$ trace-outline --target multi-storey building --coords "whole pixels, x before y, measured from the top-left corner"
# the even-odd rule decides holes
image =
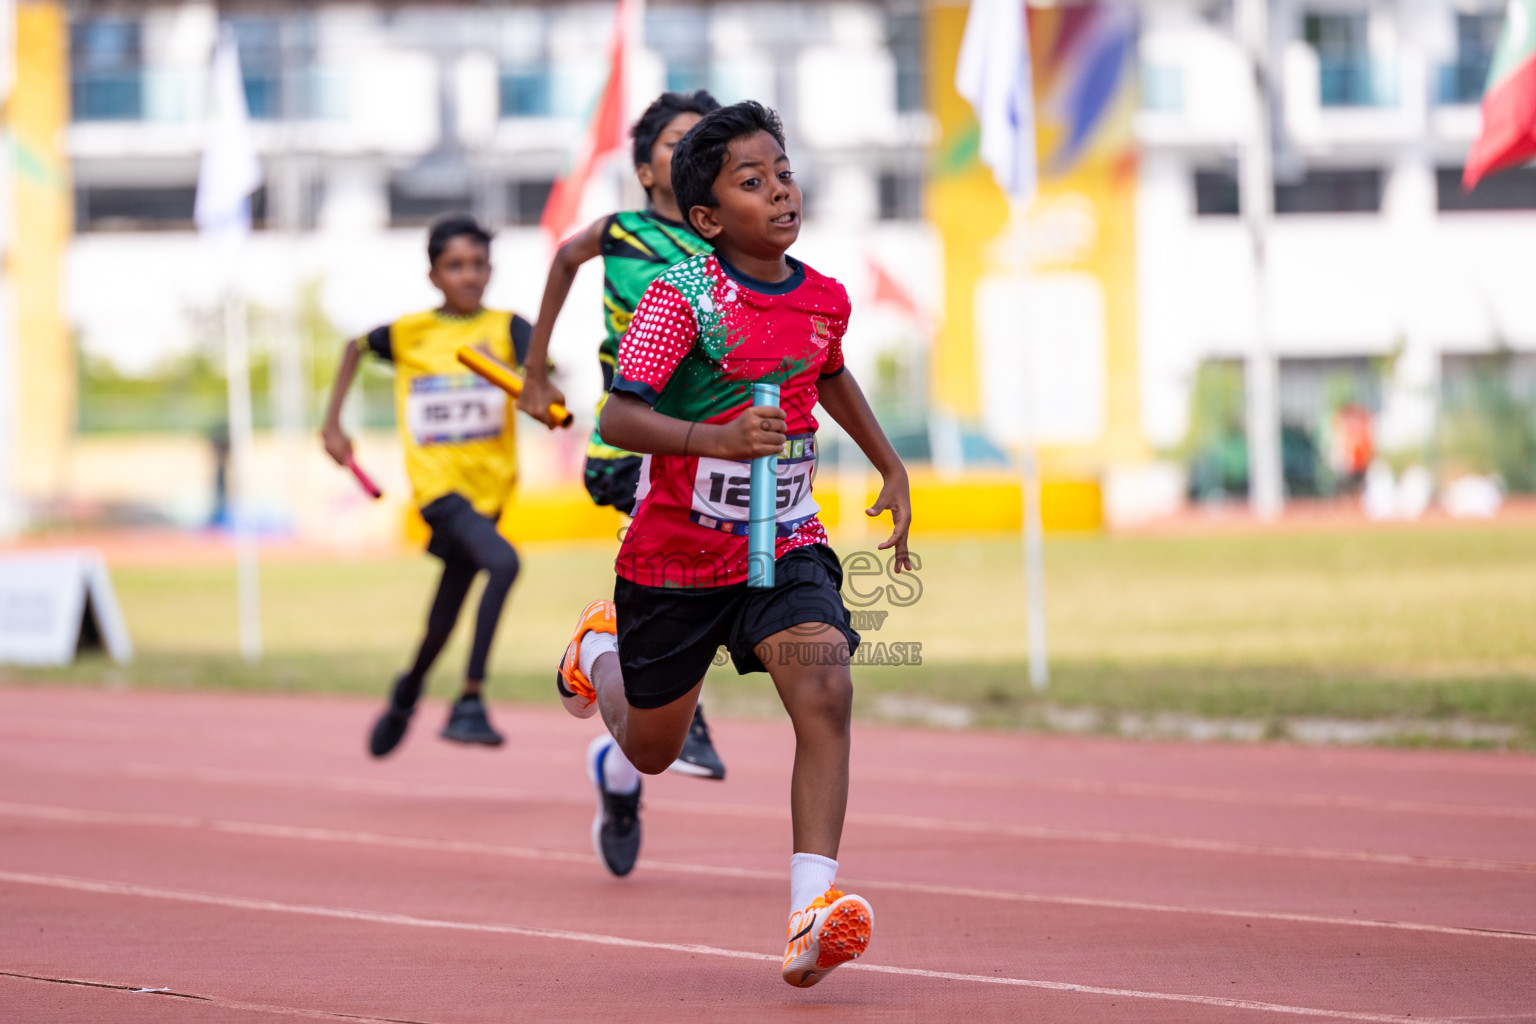
[[[74,2],[68,7],[70,121],[66,136],[77,230],[67,249],[66,312],[83,360],[130,375],[217,340],[216,290],[191,222],[202,136],[208,56],[222,20],[235,34],[265,173],[242,282],[268,369],[258,374],[258,421],[298,429],[313,418],[319,393],[312,339],[356,332],[434,300],[423,271],[422,227],[439,212],[467,208],[499,227],[491,302],[535,311],[550,250],[536,223],[551,185],[578,145],[586,112],[604,81],[612,4]],[[1464,194],[1459,167],[1479,124],[1478,102],[1503,12],[1496,0],[1272,0],[1266,67],[1271,86],[1273,194],[1262,273],[1241,210],[1237,156],[1252,127],[1254,70],[1234,31],[1232,3],[1159,0],[1139,4],[1135,290],[1140,427],[1149,451],[1172,451],[1240,395],[1238,364],[1263,332],[1279,357],[1288,482],[1296,494],[1319,488],[1332,413],[1349,402],[1369,411],[1378,447],[1414,450],[1434,436],[1438,411],[1471,390],[1489,356],[1501,355],[1503,379],[1530,390],[1536,347],[1536,252],[1522,242],[1536,229],[1536,170],[1509,171]],[[924,221],[925,178],[935,137],[930,10],[921,2],[648,4],[631,80],[632,108],[663,88],[709,88],[725,102],[753,96],[781,110],[809,205],[802,254],[849,284],[857,304],[875,294],[876,265],[933,314],[944,307],[941,236]],[[848,348],[912,455],[927,453],[924,407],[930,336],[919,318],[863,301]],[[220,418],[216,399],[112,400],[103,392],[75,414],[84,438],[119,429],[208,428]],[[592,268],[578,281],[554,339],[575,407],[589,407],[599,381],[587,363],[598,336],[598,276]],[[640,199],[621,159],[587,197],[591,215]],[[533,478],[558,476],[569,452],[532,453]]]
[[[131,375],[218,340],[217,290],[191,222],[204,124],[208,57],[222,22],[236,38],[265,184],[252,201],[255,224],[240,288],[251,305],[258,359],[257,423],[297,428],[315,415],[321,383],[307,361],[327,361],[308,347],[316,334],[352,334],[436,300],[425,278],[424,226],[445,211],[470,210],[498,229],[490,302],[535,314],[551,248],[537,224],[553,181],[568,166],[606,76],[613,3],[401,4],[390,3],[222,4],[191,2],[74,3],[69,27],[71,112],[66,141],[73,175],[76,234],[69,247],[66,304],[83,359]],[[867,291],[870,258],[922,301],[932,302],[935,251],[921,218],[923,161],[931,130],[924,110],[918,5],[857,2],[837,4],[648,4],[628,79],[631,115],[662,89],[709,89],[725,103],[751,96],[780,109],[808,206],[805,258]],[[584,269],[558,327],[553,346],[574,408],[590,409],[601,383],[592,358],[600,335],[600,269]],[[220,419],[217,394],[166,395],[160,403],[98,394],[78,410],[84,434],[126,429],[209,428]],[[855,357],[872,370],[884,351],[920,343],[900,315],[864,317]],[[588,191],[584,217],[644,201],[624,158]],[[571,460],[526,431],[533,480],[569,473]],[[921,404],[921,375],[888,387],[891,409]],[[379,400],[361,416],[379,425],[391,411]]]
[[[1191,383],[1205,364],[1211,404],[1220,404],[1215,379],[1227,359],[1232,373],[1255,343],[1258,308],[1280,365],[1280,412],[1284,426],[1288,483],[1294,491],[1317,485],[1304,465],[1307,446],[1327,448],[1327,417],[1353,401],[1373,413],[1377,447],[1412,457],[1439,451],[1445,472],[1478,468],[1434,440],[1447,415],[1474,411],[1479,383],[1495,383],[1526,409],[1526,433],[1536,389],[1536,252],[1525,242],[1536,228],[1536,169],[1505,171],[1466,193],[1461,186],[1463,159],[1480,126],[1479,104],[1506,6],[1493,0],[1274,0],[1269,6],[1268,80],[1271,84],[1273,212],[1265,234],[1263,273],[1257,273],[1253,236],[1238,216],[1243,204],[1236,158],[1253,125],[1253,63],[1237,41],[1232,3],[1152,3],[1144,5],[1141,43],[1143,102],[1137,125],[1142,154],[1138,219],[1141,355],[1147,434],[1162,445],[1175,444],[1190,429]],[[1509,481],[1529,488],[1536,467],[1505,467]]]

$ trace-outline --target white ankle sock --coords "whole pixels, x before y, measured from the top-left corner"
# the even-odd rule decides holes
[[[632,793],[640,784],[640,776],[637,770],[624,754],[615,740],[603,758],[603,767],[604,788],[612,792],[621,793]]]
[[[581,641],[578,653],[578,668],[588,681],[592,680],[593,667],[598,657],[604,653],[617,653],[618,649],[617,640],[614,634],[592,630],[586,633]]]
[[[791,860],[791,913],[805,908],[817,897],[823,895],[834,883],[838,867],[838,861],[810,853],[793,853]]]

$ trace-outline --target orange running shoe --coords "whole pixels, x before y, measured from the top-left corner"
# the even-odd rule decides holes
[[[579,650],[582,639],[589,632],[604,632],[616,635],[616,608],[611,600],[597,600],[585,607],[579,617],[575,633],[567,648],[557,671],[556,681],[557,691],[566,710],[574,716],[583,719],[591,717],[597,710],[595,688],[579,669]]]
[[[809,987],[816,984],[835,967],[858,958],[866,950],[872,934],[873,912],[867,901],[856,895],[847,895],[830,887],[826,893],[812,901],[805,909],[790,914],[787,932],[788,939],[782,972],[785,982],[797,987]]]

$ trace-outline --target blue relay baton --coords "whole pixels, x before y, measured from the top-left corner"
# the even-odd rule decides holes
[[[751,463],[748,542],[748,587],[771,588],[775,581],[777,455],[767,455],[753,459]],[[752,399],[754,406],[780,406],[780,387],[776,384],[759,382],[753,384]]]

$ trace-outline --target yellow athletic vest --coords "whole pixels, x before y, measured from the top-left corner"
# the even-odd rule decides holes
[[[461,346],[480,346],[508,365],[518,365],[511,338],[512,312],[484,310],[472,317],[460,318],[434,311],[409,314],[389,326],[390,351],[395,370],[396,415],[415,503],[420,508],[453,491],[463,495],[482,515],[496,516],[510,498],[516,477],[515,400],[459,363],[454,355]]]

